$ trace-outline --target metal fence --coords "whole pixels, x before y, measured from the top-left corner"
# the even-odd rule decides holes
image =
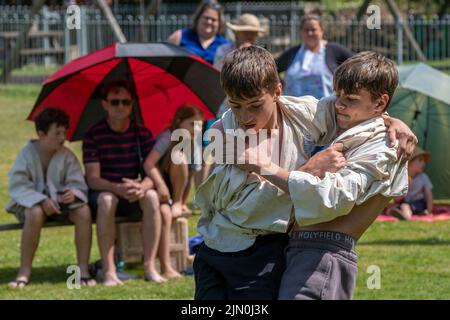
[[[32,18],[24,8],[13,11],[0,7],[0,55],[3,69],[14,47],[18,32],[31,22],[33,26],[32,31],[27,39],[18,61],[14,66],[16,78],[27,75],[27,65],[42,66],[51,70],[78,56],[94,51],[115,42],[114,35],[105,18],[97,8],[82,7],[81,30],[67,30],[65,11],[50,11],[47,7],[38,15]],[[382,53],[398,62],[413,61],[420,59],[405,35],[404,26],[393,21],[381,21],[381,29],[370,30],[364,21],[335,19],[325,21],[326,30],[325,34],[328,41],[335,41],[344,45],[356,52],[364,50],[374,50]],[[190,25],[190,16],[181,14],[161,14],[157,16],[126,15],[115,15],[128,42],[164,42],[173,31]],[[261,21],[269,26],[270,32],[268,36],[260,39],[259,44],[263,46],[276,55],[294,45],[300,43],[300,5],[285,13],[281,10],[257,14]],[[442,20],[431,20],[417,19],[405,21],[421,49],[428,60],[450,60],[450,17]],[[226,21],[234,18],[235,14],[226,14]]]

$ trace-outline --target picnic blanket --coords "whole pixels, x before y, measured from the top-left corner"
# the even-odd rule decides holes
[[[425,221],[429,222],[438,221],[450,220],[450,204],[437,204],[433,206],[433,213],[430,215],[413,215],[411,219],[413,221]],[[386,212],[390,209],[396,205],[392,204],[385,208],[382,214],[377,217],[376,221],[388,222],[391,221],[399,221],[399,219],[395,217],[387,215]]]

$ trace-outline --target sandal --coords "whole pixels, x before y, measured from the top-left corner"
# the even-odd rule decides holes
[[[14,289],[21,289],[25,287],[29,284],[29,281],[25,280],[21,280],[15,279],[8,284],[9,288]]]

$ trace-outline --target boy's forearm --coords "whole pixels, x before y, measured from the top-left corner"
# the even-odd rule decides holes
[[[261,165],[257,165],[257,170],[254,171],[256,171],[260,174],[267,180],[285,192],[289,194],[289,182],[288,184],[289,176],[290,172],[274,164],[272,164],[270,168],[270,174],[269,172],[269,168],[266,166]]]
[[[291,172],[272,163],[270,166],[266,166],[259,164],[256,165],[257,169],[255,171],[262,175],[264,178],[285,192],[289,194],[289,176]],[[311,174],[311,175],[315,176],[316,171],[314,167],[307,163],[294,171],[300,171]]]

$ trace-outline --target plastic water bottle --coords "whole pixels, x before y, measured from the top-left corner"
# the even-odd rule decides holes
[[[117,263],[116,267],[118,272],[122,272],[124,271],[125,263],[123,260],[119,260]]]

